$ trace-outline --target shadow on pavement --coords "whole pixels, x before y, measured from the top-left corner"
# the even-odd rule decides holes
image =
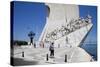
[[[11,65],[15,66],[19,66],[32,65],[37,65],[39,63],[36,61],[26,61],[20,58],[11,58]]]

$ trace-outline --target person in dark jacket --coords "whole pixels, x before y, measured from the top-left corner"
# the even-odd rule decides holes
[[[54,57],[54,43],[51,43],[50,47],[49,48],[50,52],[50,56],[53,57]]]

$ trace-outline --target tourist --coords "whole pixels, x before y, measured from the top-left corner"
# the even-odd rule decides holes
[[[50,56],[53,57],[54,57],[54,43],[51,43],[50,47],[49,48],[50,52]]]

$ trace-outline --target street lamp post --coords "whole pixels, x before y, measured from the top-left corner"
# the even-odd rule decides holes
[[[35,34],[34,32],[30,31],[28,35],[30,39],[30,46],[31,44],[34,45],[35,48],[36,46],[33,42],[33,41]]]

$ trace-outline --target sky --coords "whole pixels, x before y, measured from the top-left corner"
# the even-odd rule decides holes
[[[92,20],[93,26],[87,37],[85,41],[88,42],[97,42],[97,7],[95,6],[86,6],[80,5],[79,8],[80,13],[80,17],[84,17],[89,14],[90,15],[92,16]]]
[[[14,19],[14,23],[13,21],[14,28],[13,30],[14,34],[13,37],[14,35],[14,40],[20,40],[29,41],[28,33],[31,31],[35,32],[35,40],[37,41],[41,33],[46,22],[46,14],[47,16],[46,7],[44,3],[27,2],[20,2],[16,1],[15,3],[14,1],[14,11],[13,9],[14,13],[14,17],[13,15]],[[94,42],[98,41],[97,40],[97,28],[96,30],[97,26],[97,7],[95,6],[85,6],[79,5],[80,18],[81,17],[86,17],[86,15],[90,14],[92,17],[93,28],[91,30],[88,36],[85,41],[88,42],[90,40]]]
[[[46,8],[44,4],[42,3],[38,3],[24,2],[14,2],[14,31],[13,29],[14,35],[14,40],[23,40],[28,41],[29,40],[28,33],[31,31],[35,32],[35,38],[34,36],[35,40],[38,40],[39,37],[46,22]]]

